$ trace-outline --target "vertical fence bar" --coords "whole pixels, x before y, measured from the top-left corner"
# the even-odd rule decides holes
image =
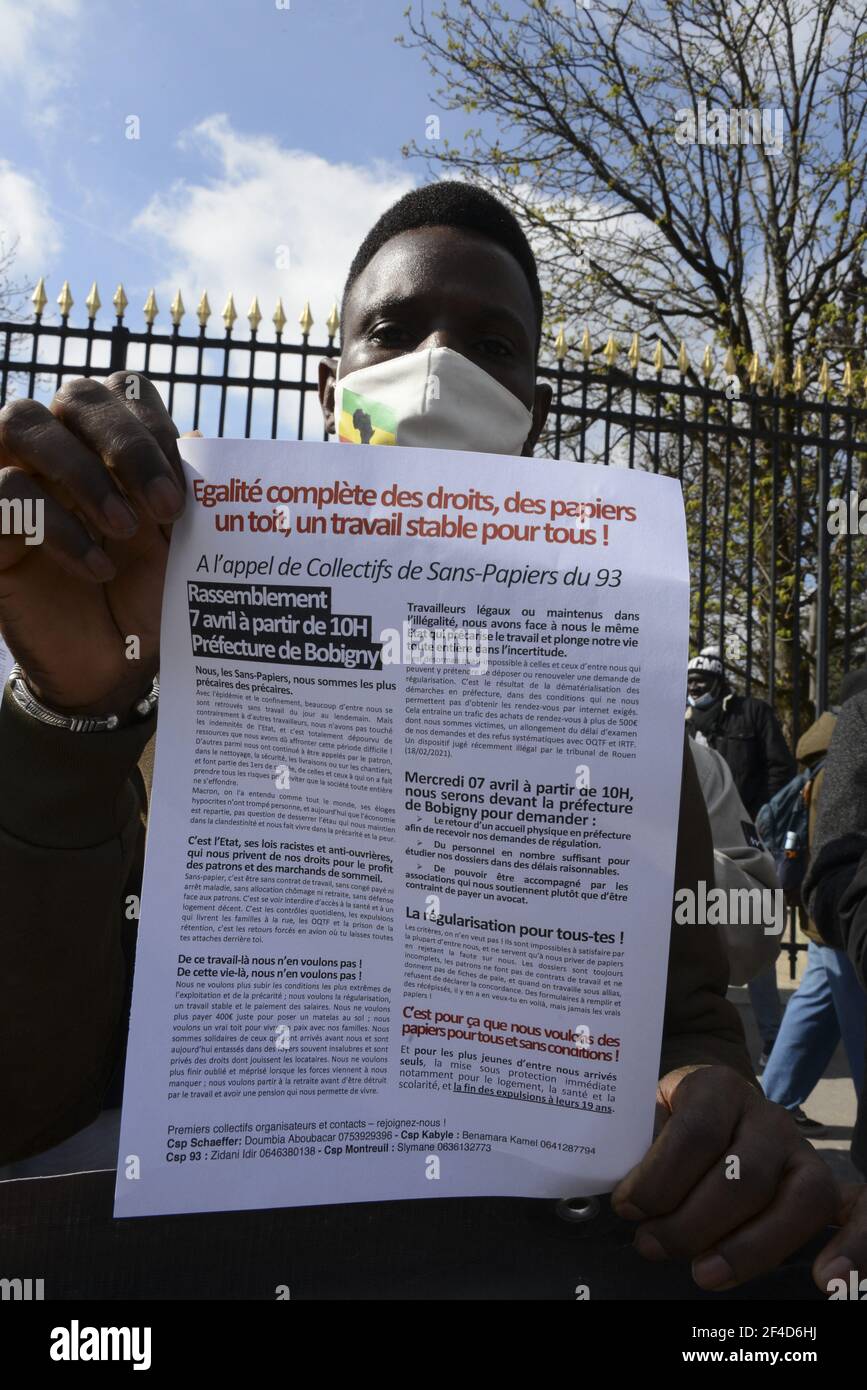
[[[2,367],[2,377],[0,377],[0,408],[5,404],[8,387],[8,381],[12,352],[12,329],[7,327],[5,330],[5,342],[4,357]]]
[[[58,356],[55,383],[55,392],[59,391],[63,380],[63,369],[65,362],[65,353],[68,330],[68,320],[73,302],[68,283],[65,281],[57,300],[61,310],[61,319],[58,348]]]
[[[705,378],[702,400],[701,495],[700,540],[698,599],[698,620],[697,643],[700,651],[705,644],[705,623],[707,588],[707,541],[709,461],[708,438],[709,412],[709,381]]]
[[[554,458],[559,460],[561,455],[562,437],[563,377],[563,362],[562,357],[558,362],[557,370],[555,420]]]
[[[306,303],[299,321],[302,331],[301,368],[299,387],[300,396],[298,424],[298,440],[303,439],[304,435],[308,350],[309,334],[313,324],[313,319],[310,310],[309,303]]]
[[[753,383],[750,399],[748,463],[748,510],[747,535],[746,615],[746,647],[745,692],[749,697],[752,689],[753,658],[752,643],[754,620],[753,606],[754,592],[755,522],[756,429],[757,425],[756,417],[758,396],[758,383]]]
[[[843,650],[843,675],[849,670],[852,658],[852,600],[853,570],[852,529],[847,524],[844,539],[843,583],[844,589],[843,599],[844,619]],[[845,454],[844,495],[847,517],[853,488],[853,463],[854,441],[852,433],[853,419],[848,399],[840,412],[844,422],[843,450]]]
[[[244,438],[250,438],[254,388],[253,383],[255,376],[255,356],[256,350],[257,328],[252,327],[250,338],[250,354],[247,389],[247,396],[245,418],[245,427]]]
[[[826,711],[828,696],[829,630],[830,596],[829,588],[830,576],[829,558],[830,536],[828,525],[828,503],[830,492],[831,453],[830,438],[830,404],[826,390],[820,407],[821,441],[818,456],[819,475],[818,480],[817,546],[816,645],[816,717]]]
[[[778,517],[780,501],[779,480],[779,417],[780,405],[777,387],[772,385],[771,466],[772,471],[771,490],[771,530],[770,587],[768,621],[768,646],[767,697],[770,704],[774,705],[776,689],[777,643],[777,550],[779,534]]]
[[[797,746],[801,730],[801,695],[803,674],[801,623],[802,581],[802,545],[803,507],[802,488],[803,470],[802,443],[803,415],[801,398],[797,396],[793,402],[794,440],[795,542],[792,606],[792,644],[793,648],[791,665],[794,685],[792,710],[793,744]]]

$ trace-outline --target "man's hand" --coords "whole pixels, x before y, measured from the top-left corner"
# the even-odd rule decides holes
[[[154,386],[141,374],[120,371],[103,383],[81,378],[64,384],[48,408],[30,399],[17,399],[0,411],[0,497],[44,504],[44,543],[27,545],[24,536],[0,534],[0,630],[35,694],[54,708],[82,713],[124,712],[147,690],[158,667],[158,646],[163,584],[171,525],[184,508],[184,486],[176,430]],[[128,399],[132,381],[139,399]]]
[[[848,1287],[850,1271],[856,1270],[859,1285],[867,1276],[867,1184],[844,1184],[841,1190],[839,1209],[833,1220],[841,1228],[819,1254],[813,1265],[813,1277],[819,1289],[827,1295],[829,1280],[842,1278]],[[867,1291],[865,1282],[862,1299]]]
[[[840,1196],[830,1169],[798,1132],[786,1110],[768,1101],[737,1072],[722,1066],[698,1066],[675,1070],[659,1080],[657,1098],[658,1136],[641,1162],[625,1177],[612,1194],[613,1209],[624,1218],[640,1221],[634,1247],[648,1259],[691,1258],[695,1282],[705,1290],[725,1290],[773,1269],[837,1217]]]

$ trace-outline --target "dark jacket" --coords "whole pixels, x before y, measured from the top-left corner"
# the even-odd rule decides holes
[[[840,711],[828,752],[813,835],[811,862],[802,889],[809,914],[825,942],[847,953],[863,989],[867,990],[867,691],[848,700]],[[861,1171],[867,1174],[867,1097],[862,1093],[852,1148],[852,1157]]]
[[[689,707],[686,716],[690,733],[702,725],[701,731],[707,743],[721,754],[728,764],[740,796],[750,816],[754,820],[760,808],[797,773],[797,766],[787,744],[781,727],[770,705],[761,700],[728,691],[714,710],[698,713]]]
[[[826,711],[801,735],[796,748],[796,756],[799,763],[809,770],[825,759],[829,749],[837,718],[836,714]],[[819,803],[825,773],[822,765],[805,787],[802,793],[807,806],[808,818],[807,846],[809,855],[813,854]],[[801,926],[808,938],[822,945],[824,939],[806,912],[801,919]]]
[[[19,710],[7,692],[0,707],[0,874],[3,907],[0,952],[0,1164],[36,1154],[77,1132],[96,1117],[121,1066],[125,1042],[134,927],[125,905],[140,889],[154,718],[141,725],[100,734],[72,734],[40,724]],[[691,926],[672,924],[661,1074],[688,1063],[726,1063],[754,1082],[737,1010],[726,999],[728,968],[717,934]],[[691,757],[684,761],[674,889],[713,882],[714,865],[709,824]]]

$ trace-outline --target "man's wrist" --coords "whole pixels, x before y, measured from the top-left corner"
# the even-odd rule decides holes
[[[61,708],[46,701],[41,691],[31,687],[22,668],[16,663],[9,675],[8,684],[13,700],[22,711],[39,722],[54,728],[74,733],[109,732],[149,718],[158,704],[159,682],[155,676],[148,691],[125,695],[119,692],[116,698],[102,706],[81,707],[75,710]]]

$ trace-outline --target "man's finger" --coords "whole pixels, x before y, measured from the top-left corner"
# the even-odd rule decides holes
[[[652,1216],[662,1216],[677,1209],[711,1166],[725,1156],[751,1093],[746,1084],[742,1087],[727,1074],[720,1084],[714,1085],[715,1068],[702,1067],[685,1076],[679,1083],[670,1098],[671,1117],[642,1160],[616,1187],[611,1198],[614,1210],[627,1219],[643,1220]]]
[[[49,496],[31,474],[21,468],[0,468],[0,499],[21,506],[21,515],[38,519],[39,530],[28,536],[23,529],[0,534],[0,574],[33,554],[38,547],[43,547],[68,574],[95,582],[104,582],[114,577],[116,568],[111,560],[94,541],[80,521]],[[15,515],[11,506],[7,513]]]
[[[780,1108],[769,1105],[760,1112],[749,1108],[722,1157],[715,1161],[675,1211],[640,1225],[636,1236],[635,1247],[650,1258],[660,1258],[653,1241],[670,1257],[690,1258],[713,1246],[731,1232],[758,1215],[772,1203],[782,1176],[793,1154],[806,1143],[797,1133],[791,1120]]]
[[[828,1287],[831,1280],[842,1278],[848,1286],[850,1271],[855,1270],[859,1281],[867,1276],[867,1185],[850,1184],[844,1189],[842,1209],[837,1218],[841,1223],[841,1228],[821,1251],[813,1264],[813,1276],[818,1288],[824,1293],[835,1292]]]
[[[124,401],[118,378],[113,376],[111,388],[91,379],[79,379],[66,384],[52,401],[51,410],[70,431],[111,469],[135,507],[140,507],[158,523],[168,523],[176,519],[184,505],[183,487],[177,476],[178,469],[176,435],[160,401],[158,406],[152,397],[158,395],[152,385],[140,376],[141,399]]]
[[[63,489],[63,498],[80,510],[98,533],[121,538],[131,535],[137,528],[138,520],[100,458],[73,434],[43,405],[26,397],[12,402],[0,412],[0,460],[25,469],[46,482]]]
[[[107,389],[124,404],[156,439],[171,464],[176,475],[183,486],[183,471],[177,444],[179,432],[154,383],[145,375],[129,371],[119,371],[109,376],[105,383]]]
[[[833,1221],[838,1201],[837,1187],[830,1170],[814,1153],[798,1152],[793,1157],[784,1173],[773,1201],[761,1213],[721,1240],[693,1261],[693,1277],[699,1286],[708,1290],[719,1290],[735,1286],[777,1268],[780,1263]]]

